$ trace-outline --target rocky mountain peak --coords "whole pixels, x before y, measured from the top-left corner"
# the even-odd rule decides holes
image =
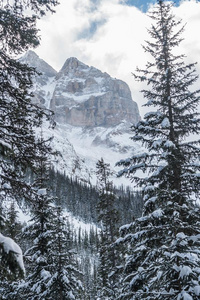
[[[103,73],[99,70],[93,67],[91,67],[78,60],[78,59],[74,57],[69,57],[65,62],[63,66],[59,72],[56,78],[59,79],[63,76],[68,76],[66,77],[73,79],[78,78],[80,79],[88,77],[98,77],[102,76]],[[105,77],[107,75],[108,77],[108,74],[104,73]]]
[[[27,51],[25,55],[19,59],[19,61],[28,65],[35,68],[40,74],[41,75],[36,75],[33,81],[34,82],[33,89],[34,93],[33,102],[40,105],[41,106],[50,108],[49,107],[49,102],[52,95],[50,90],[49,92],[48,88],[49,84],[53,82],[54,79],[57,74],[57,71],[53,68],[36,54],[34,51],[31,50]]]
[[[41,79],[46,77],[47,80],[47,77],[52,77],[56,76],[57,72],[57,71],[42,59],[33,51],[32,50],[28,50],[25,55],[20,59],[21,62],[26,63],[32,67],[36,68],[38,72],[42,73],[42,76],[40,76]]]
[[[74,70],[78,68],[80,66],[82,67],[87,66],[81,62],[75,57],[71,57],[67,59],[62,68],[61,71],[70,70]]]
[[[33,51],[28,51],[26,55],[21,60],[36,68],[43,75],[36,77],[35,88],[35,102],[48,107],[55,112],[55,119],[58,124],[64,125],[66,124],[74,126],[87,127],[105,127],[116,126],[125,121],[130,124],[137,123],[140,117],[137,104],[133,101],[130,90],[127,84],[121,80],[116,79],[92,66],[88,66],[74,57],[68,58],[61,69],[58,73],[49,65],[43,60]]]
[[[34,62],[36,60],[40,59],[38,55],[33,51],[32,50],[28,50],[25,54],[22,59],[25,60],[29,61],[30,62]]]
[[[130,90],[127,84],[120,80],[113,78],[106,73],[102,72],[96,68],[91,66],[91,67],[79,61],[77,58],[72,57],[67,59],[62,68],[55,78],[57,82],[51,102],[50,107],[55,113],[56,121],[60,124],[69,124],[73,126],[92,127],[104,126],[103,127],[115,126],[126,120],[127,122],[134,123],[138,121],[140,117],[137,105],[132,99]]]

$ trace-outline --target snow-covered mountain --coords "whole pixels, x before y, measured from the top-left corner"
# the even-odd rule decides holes
[[[57,72],[33,51],[29,51],[20,60],[36,68],[42,74],[35,78],[33,91],[34,93],[34,102],[39,104],[54,111],[55,115],[56,127],[52,132],[44,125],[43,131],[48,135],[54,135],[53,146],[60,154],[54,162],[54,167],[59,170],[69,175],[78,177],[82,180],[89,181],[95,183],[95,168],[97,160],[103,157],[105,161],[110,163],[113,169],[117,171],[114,166],[117,161],[130,155],[135,151],[139,151],[138,146],[133,144],[130,140],[130,126],[138,121],[140,117],[137,105],[132,99],[130,90],[127,84],[119,79],[115,79],[95,68],[87,66],[76,58],[68,58],[59,72]],[[119,182],[115,181],[116,184],[121,183],[119,178]]]

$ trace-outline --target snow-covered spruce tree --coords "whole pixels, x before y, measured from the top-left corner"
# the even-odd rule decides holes
[[[10,204],[10,206],[6,213],[6,220],[4,228],[4,235],[0,234],[0,260],[1,258],[0,265],[1,265],[0,272],[0,295],[2,295],[5,291],[10,289],[10,286],[13,281],[20,280],[24,278],[25,272],[21,247],[22,247],[20,238],[22,226],[18,218],[18,214],[15,207],[15,199]],[[19,246],[20,243],[20,248]]]
[[[127,243],[127,250],[126,263],[124,271],[123,290],[119,299],[140,299],[197,300],[200,296],[200,210],[194,201],[199,198],[200,188],[199,163],[200,153],[198,136],[200,129],[200,120],[197,109],[200,99],[199,90],[188,90],[197,79],[194,64],[185,65],[183,55],[175,55],[173,51],[181,42],[181,35],[184,29],[172,13],[172,7],[170,3],[159,0],[150,15],[154,23],[149,31],[151,38],[144,48],[153,58],[152,62],[147,63],[146,70],[138,70],[136,79],[147,82],[150,87],[142,91],[147,100],[147,104],[151,109],[139,123],[132,128],[134,134],[133,141],[141,142],[147,150],[117,163],[125,168],[119,173],[129,177],[143,188],[144,200],[143,216],[135,220],[132,224],[121,227],[122,239],[118,242]],[[144,177],[139,177],[137,170],[144,170]],[[194,141],[191,140],[194,134]]]
[[[102,158],[96,163],[97,185],[99,196],[99,202],[97,206],[98,216],[98,220],[100,224],[101,228],[100,237],[99,258],[98,277],[98,286],[97,299],[104,299],[109,300],[118,298],[116,292],[117,290],[117,269],[116,267],[118,262],[116,254],[116,250],[113,245],[118,233],[118,228],[119,214],[115,207],[115,202],[116,198],[113,191],[113,184],[110,178],[111,174],[110,165],[104,162]]]
[[[23,256],[22,251],[18,244],[11,238],[4,235],[0,233],[0,262],[1,266],[0,271],[0,299],[3,300],[7,300],[8,298],[4,296],[7,291],[10,291],[11,286],[13,281],[16,280],[20,281],[19,280],[23,278],[25,274],[25,270],[23,260]]]
[[[42,137],[38,144],[36,166],[35,165],[36,170],[35,179],[32,185],[32,188],[34,192],[34,200],[31,209],[32,218],[29,225],[24,229],[24,236],[30,243],[31,247],[24,253],[27,261],[27,274],[26,281],[20,284],[18,283],[13,285],[13,291],[6,294],[6,299],[10,299],[14,297],[16,299],[29,299],[33,300],[46,299],[54,299],[47,297],[48,289],[48,283],[52,275],[51,270],[53,262],[52,254],[52,250],[50,246],[54,228],[52,220],[56,218],[54,210],[54,199],[49,196],[48,185],[48,172],[49,168],[48,163],[48,156],[46,152],[47,143]]]
[[[53,221],[53,227],[52,238],[49,246],[51,250],[52,261],[53,259],[51,270],[52,275],[48,282],[48,289],[46,297],[47,299],[68,300],[76,299],[77,300],[83,300],[83,289],[81,281],[82,273],[78,270],[75,259],[75,254],[72,248],[71,249],[72,240],[70,228],[66,226],[66,218],[63,217],[61,206],[57,206],[56,211],[56,217]]]
[[[32,168],[33,166],[36,145],[35,140],[35,136],[33,128],[41,125],[42,118],[44,114],[43,110],[37,107],[31,103],[31,94],[28,92],[32,84],[31,78],[35,73],[34,69],[30,68],[15,59],[30,47],[35,48],[39,43],[39,39],[37,35],[36,20],[45,14],[45,11],[52,11],[52,8],[57,4],[57,0],[48,0],[44,1],[36,0],[12,0],[14,1],[0,0],[0,37],[1,41],[0,52],[0,201],[5,201],[6,197],[13,198],[25,198],[30,199],[30,190],[24,179],[24,177],[27,167]],[[4,219],[3,213],[1,209],[0,214],[0,219]],[[0,203],[0,210],[2,205]]]
[[[57,1],[53,0],[42,1],[36,0],[21,0],[7,1],[2,0],[0,3],[0,35],[1,39],[0,60],[0,83],[0,142],[0,191],[2,195],[3,191],[6,195],[10,194],[15,196],[26,196],[26,186],[23,178],[25,170],[27,166],[32,167],[35,155],[35,136],[34,127],[41,127],[42,118],[45,114],[44,110],[36,106],[31,103],[31,94],[29,91],[32,84],[32,77],[36,74],[35,70],[22,63],[15,59],[19,55],[31,47],[36,47],[39,43],[39,38],[37,37],[36,20],[45,13],[45,10],[51,10],[51,6],[56,5]],[[28,10],[28,16],[24,15]],[[33,14],[30,14],[31,10]]]
[[[12,237],[10,238],[17,240],[15,241],[19,242],[19,234],[21,234],[22,227],[22,223],[21,225],[18,215],[18,212],[16,208],[16,204],[14,199],[13,199],[10,204],[10,206],[7,210],[7,214],[6,227],[5,229],[7,236]]]
[[[56,299],[61,300],[81,299],[80,293],[82,286],[79,278],[80,273],[77,269],[73,259],[74,255],[69,247],[70,243],[70,230],[66,230],[66,223],[62,215],[60,206],[55,206],[56,199],[50,196],[48,188],[49,169],[48,156],[46,152],[46,142],[41,137],[37,158],[37,164],[38,166],[33,185],[35,192],[35,198],[33,203],[31,212],[33,216],[30,221],[30,225],[25,228],[24,233],[25,238],[30,242],[31,247],[25,253],[27,264],[27,277],[23,282],[12,285],[10,290],[5,295],[5,299],[30,300]],[[49,147],[49,152],[52,150]]]

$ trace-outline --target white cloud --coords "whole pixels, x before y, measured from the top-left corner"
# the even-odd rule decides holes
[[[145,39],[149,39],[146,28],[150,27],[151,21],[146,14],[133,7],[122,5],[119,0],[103,0],[99,1],[81,0],[60,0],[60,5],[58,6],[54,15],[49,15],[39,22],[39,26],[41,29],[41,46],[37,49],[37,53],[50,64],[58,70],[61,68],[67,58],[71,56],[75,56],[86,64],[95,66],[103,71],[108,73],[112,76],[126,81],[129,85],[132,91],[133,99],[137,102],[143,115],[144,109],[140,107],[143,102],[142,95],[138,92],[142,88],[141,83],[136,83],[130,73],[136,70],[136,66],[143,67],[148,59],[141,46]],[[179,7],[174,9],[176,15],[183,19],[183,23],[187,22],[186,29],[184,33],[185,40],[182,44],[180,48],[181,53],[185,53],[189,62],[200,61],[200,37],[197,33],[197,30],[200,26],[200,4],[193,1],[185,1]],[[200,67],[197,67],[200,72]]]

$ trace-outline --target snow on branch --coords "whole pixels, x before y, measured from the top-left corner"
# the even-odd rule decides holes
[[[22,251],[18,244],[11,238],[10,237],[6,237],[0,233],[0,245],[2,246],[3,250],[6,254],[13,254],[14,256],[14,258],[20,270],[25,274],[25,269],[23,261],[23,256]]]

